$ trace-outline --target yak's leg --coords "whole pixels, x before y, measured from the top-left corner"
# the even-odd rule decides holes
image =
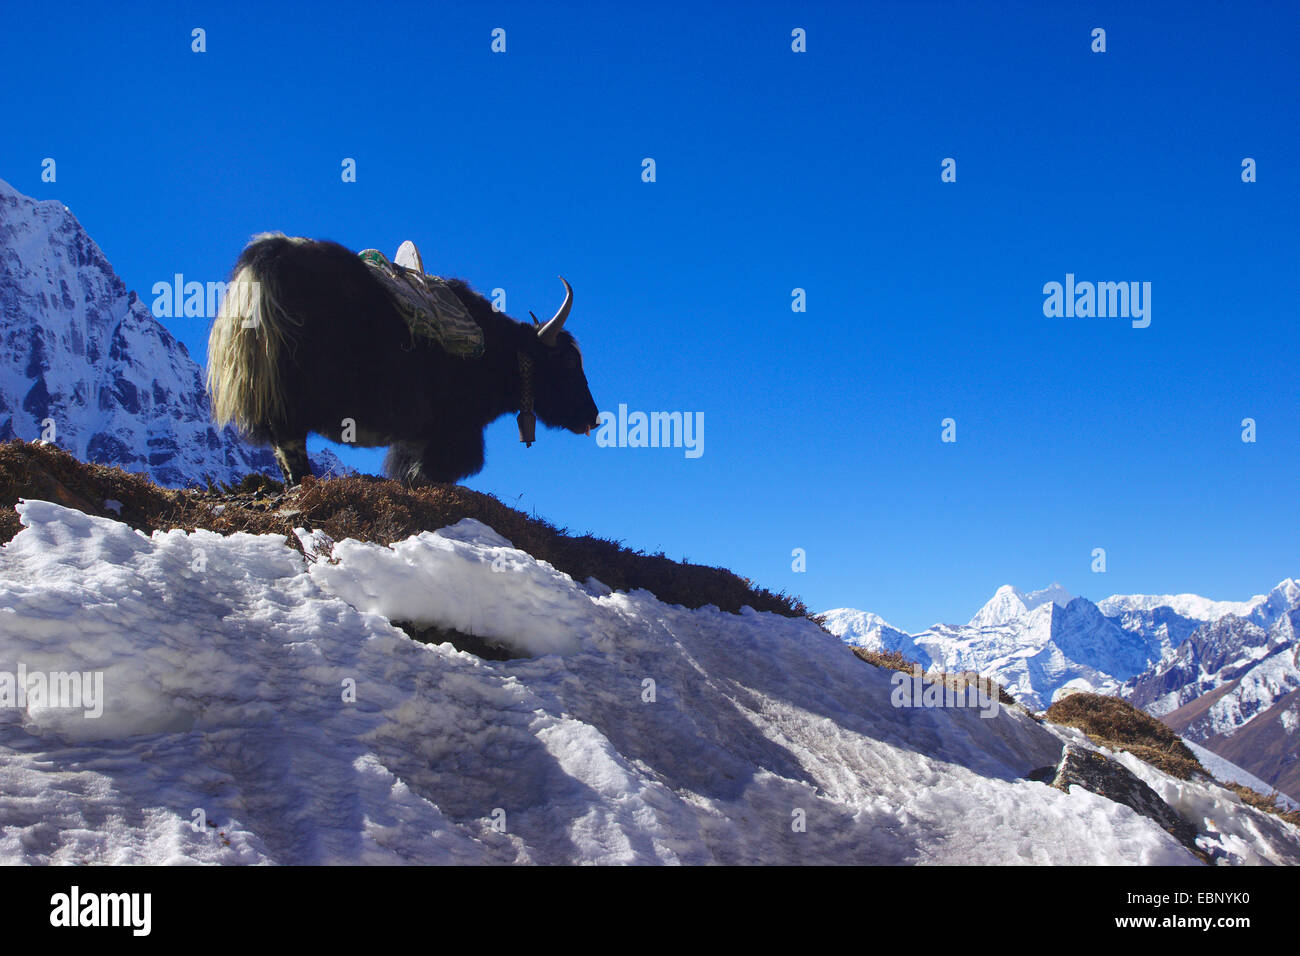
[[[283,475],[286,488],[300,484],[304,476],[312,474],[306,447],[306,439],[301,439],[275,442],[273,446],[274,455]]]
[[[393,443],[384,462],[384,472],[388,477],[402,482],[409,487],[438,483],[452,483],[479,472],[484,464],[484,447],[481,429],[470,429],[460,432],[438,434],[422,440],[407,440]]]
[[[399,481],[410,487],[428,483],[429,479],[423,475],[423,460],[428,443],[423,441],[398,441],[391,445],[383,463],[383,472],[388,478]]]
[[[471,428],[460,431],[445,433],[427,444],[421,463],[421,473],[426,481],[441,483],[453,483],[480,472],[485,462],[483,433],[481,428]]]

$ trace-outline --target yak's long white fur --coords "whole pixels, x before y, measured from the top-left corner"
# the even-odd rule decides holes
[[[233,422],[244,432],[250,432],[257,426],[284,421],[284,398],[278,373],[280,356],[288,343],[288,325],[301,325],[301,321],[290,316],[279,306],[275,285],[270,276],[258,274],[250,264],[238,269],[228,287],[209,339],[207,385],[211,400],[213,417],[219,426]],[[252,242],[273,238],[288,238],[297,244],[309,241],[300,237],[286,237],[279,233],[265,233],[254,237]]]

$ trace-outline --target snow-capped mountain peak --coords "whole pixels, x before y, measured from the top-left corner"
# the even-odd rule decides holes
[[[1260,603],[1261,616],[1270,621],[1276,620],[1300,604],[1300,582],[1293,578],[1287,578],[1280,582],[1266,595]]]
[[[872,612],[848,608],[839,608],[824,612],[824,617],[852,624],[856,634],[863,634],[888,630],[898,630],[878,615]]]
[[[1057,582],[1045,588],[1027,593],[1011,585],[1002,586],[967,625],[937,624],[913,636],[890,627],[870,612],[842,608],[826,613],[826,628],[849,644],[884,651],[896,650],[925,667],[954,672],[974,671],[1000,681],[1012,695],[1032,708],[1043,709],[1059,694],[1075,690],[1111,692],[1159,656],[1160,645],[1141,635],[1127,634],[1087,599],[1074,597]]]
[[[893,626],[875,613],[849,608],[841,608],[824,612],[825,628],[840,638],[847,644],[873,651],[884,652],[898,651],[910,660],[915,661],[927,670],[933,663],[928,653],[916,645],[906,632]]]
[[[972,627],[993,627],[1009,623],[1050,602],[1064,609],[1075,597],[1056,582],[1046,588],[1027,593],[1009,584],[999,588],[992,597],[969,622]]]
[[[83,460],[147,474],[159,484],[174,487],[201,483],[205,475],[226,482],[253,471],[278,473],[270,450],[250,448],[233,429],[213,427],[201,367],[115,272],[103,252],[65,205],[55,200],[36,201],[0,179],[0,439],[48,440]]]

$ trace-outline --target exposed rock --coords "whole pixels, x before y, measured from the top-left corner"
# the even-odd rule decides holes
[[[1051,786],[1068,793],[1072,784],[1129,807],[1138,813],[1153,820],[1190,850],[1203,858],[1203,854],[1196,844],[1197,830],[1163,800],[1150,787],[1124,766],[1098,752],[1069,744],[1065,749]]]

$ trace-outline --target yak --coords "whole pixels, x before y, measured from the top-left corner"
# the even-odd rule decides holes
[[[509,412],[517,412],[521,440],[532,446],[536,417],[549,427],[589,435],[598,417],[575,338],[563,327],[572,305],[572,289],[564,278],[565,300],[551,321],[528,324],[511,319],[459,279],[444,280],[482,333],[480,351],[472,357],[449,353],[436,342],[419,340],[382,281],[359,255],[334,242],[274,234],[256,235],[238,259],[210,335],[207,385],[214,419],[219,426],[233,422],[254,444],[270,445],[289,488],[311,473],[305,445],[309,432],[367,447],[389,446],[383,472],[409,486],[457,481],[480,471],[485,463],[483,432],[488,423]]]

